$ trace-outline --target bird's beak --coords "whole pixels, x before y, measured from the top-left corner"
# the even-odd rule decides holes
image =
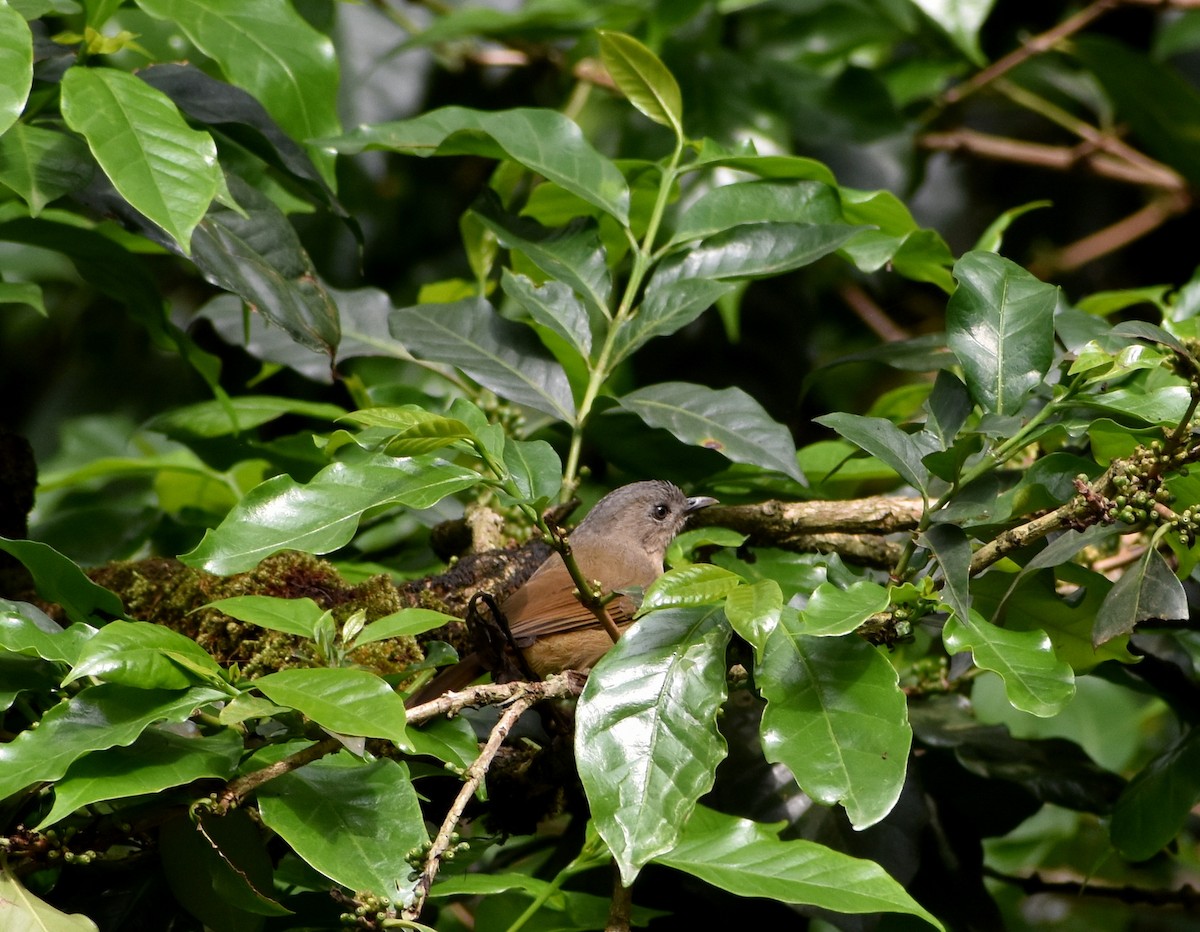
[[[718,500],[714,498],[705,496],[688,497],[684,511],[689,514],[698,510],[714,504],[718,504]]]

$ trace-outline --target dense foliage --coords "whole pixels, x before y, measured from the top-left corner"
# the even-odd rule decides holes
[[[1191,186],[1200,175],[1199,14],[1189,0],[1048,5],[1028,14],[983,0],[812,0],[806,3],[531,0],[512,9],[297,0],[0,0],[0,328],[5,386],[0,455],[0,926],[17,929],[675,929],[737,921],[847,928],[1186,928],[1195,906],[1199,643],[1189,625],[1197,566],[1200,309]],[[640,596],[642,617],[588,676],[483,685],[405,710],[404,700],[466,644],[459,619],[474,591],[502,592],[561,540],[563,505],[650,476],[721,499],[671,546],[668,572]]]

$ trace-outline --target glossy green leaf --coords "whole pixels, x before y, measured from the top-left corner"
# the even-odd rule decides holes
[[[55,662],[75,663],[86,641],[95,635],[97,629],[83,622],[78,622],[65,629],[34,605],[28,603],[0,599],[0,647],[7,651]]]
[[[645,862],[672,849],[698,798],[712,787],[716,765],[725,755],[725,743],[716,726],[716,716],[726,694],[725,649],[731,632],[719,608],[695,607],[662,611],[630,628],[592,670],[578,705],[576,716],[575,751],[580,775],[598,831],[614,855],[625,883],[629,885]]]
[[[818,423],[828,427],[894,469],[908,484],[921,491],[927,488],[928,479],[922,459],[923,452],[915,439],[886,418],[870,417],[843,412],[836,412],[813,419]]]
[[[1114,808],[1110,829],[1113,843],[1124,857],[1134,861],[1147,860],[1164,848],[1179,834],[1192,809],[1200,800],[1200,730],[1190,727],[1170,746],[1156,757],[1129,782]]]
[[[55,664],[36,657],[0,651],[0,713],[9,710],[23,693],[51,694],[58,688],[61,677],[61,669]],[[0,613],[0,626],[4,616]]]
[[[64,913],[30,893],[18,880],[6,861],[0,863],[0,919],[4,920],[5,928],[13,932],[98,932],[98,926],[85,915]]]
[[[680,568],[671,569],[658,578],[646,588],[639,614],[661,609],[703,605],[721,601],[742,584],[741,578],[733,572],[711,564],[694,564]]]
[[[105,681],[145,689],[185,689],[193,685],[205,684],[222,688],[224,683],[220,668],[214,659],[192,639],[159,624],[115,620],[104,626],[84,644],[76,661],[64,684],[86,677],[94,677]]]
[[[462,716],[451,718],[442,718],[423,723],[421,727],[408,729],[408,739],[413,749],[412,754],[420,756],[431,756],[464,771],[479,757],[479,740],[472,725]]]
[[[537,285],[526,276],[512,273],[507,268],[502,271],[502,286],[506,294],[515,301],[536,321],[560,336],[585,360],[591,357],[592,339],[588,311],[572,289],[562,282],[550,281]]]
[[[770,826],[718,812],[698,805],[682,830],[680,841],[671,851],[656,858],[656,862],[678,869],[737,895],[814,906],[845,914],[896,912],[917,916],[941,930],[942,924],[916,902],[881,866],[869,860],[856,858],[804,839],[780,840],[778,826]]]
[[[569,422],[574,418],[575,406],[565,373],[526,326],[502,319],[486,300],[468,299],[447,305],[420,305],[393,311],[389,320],[390,331],[418,357],[457,366],[481,384],[503,397]]]
[[[986,61],[979,43],[979,33],[996,0],[911,0],[937,26],[944,31],[963,54],[976,66],[982,66]]]
[[[406,858],[410,851],[429,841],[419,805],[406,765],[387,758],[363,764],[344,751],[268,781],[258,793],[259,807],[264,824],[281,835],[304,861],[335,882],[356,891],[371,891],[398,901],[412,869]]]
[[[365,409],[348,414],[343,419],[369,427],[382,428],[393,432],[383,448],[388,455],[395,456],[418,455],[439,450],[459,440],[470,440],[473,436],[471,429],[460,420],[426,410],[416,405],[405,405],[396,407],[382,407]]]
[[[837,185],[836,178],[827,166],[815,159],[790,155],[762,155],[754,151],[752,144],[735,150],[727,148],[707,137],[701,143],[693,161],[687,167],[704,168],[724,167],[753,174],[763,178],[819,181],[832,187]]]
[[[971,605],[970,576],[971,547],[965,532],[953,524],[940,524],[929,528],[921,536],[921,540],[935,556],[942,572],[942,597],[960,620],[968,620]]]
[[[88,687],[48,711],[42,718],[37,728],[22,732],[13,740],[0,746],[0,800],[36,782],[57,780],[65,774],[69,766],[89,752],[132,744],[149,725],[162,721],[173,723],[185,720],[199,707],[227,698],[224,692],[198,686],[185,690],[139,689],[111,683]]]
[[[338,66],[331,37],[312,27],[286,0],[259,0],[251,5],[237,0],[138,0],[138,5],[150,15],[175,23],[195,46],[218,63],[231,82],[250,92],[293,138],[306,141],[336,133],[341,129],[337,114]],[[313,156],[329,182],[333,178],[331,157],[314,147]]]
[[[241,621],[280,632],[308,638],[315,638],[318,624],[326,613],[310,598],[286,598],[261,595],[246,595],[226,598],[209,603],[204,607],[219,611]]]
[[[504,447],[503,462],[520,498],[538,508],[543,508],[557,497],[562,484],[562,464],[557,453],[549,443],[543,440],[525,441],[508,441]]]
[[[751,584],[737,587],[727,595],[724,608],[727,619],[735,632],[754,647],[756,655],[760,656],[770,635],[779,622],[783,606],[783,594],[778,582],[770,578],[759,580]]]
[[[696,279],[662,280],[653,279],[647,288],[642,302],[635,314],[623,322],[613,342],[612,358],[614,363],[621,361],[653,338],[672,334],[693,321],[722,297],[735,290],[735,283]]]
[[[116,594],[93,582],[75,563],[46,544],[30,540],[10,540],[0,536],[0,551],[6,552],[21,562],[32,575],[38,594],[48,602],[59,604],[73,622],[95,621],[97,615],[118,616],[124,614],[124,607]]]
[[[232,398],[226,403],[209,401],[173,408],[148,420],[144,425],[146,429],[157,431],[176,439],[195,439],[221,437],[249,430],[287,415],[297,415],[331,422],[346,414],[345,410],[338,405],[305,401],[301,399],[275,396],[244,395]]]
[[[382,678],[365,670],[350,668],[295,668],[272,673],[254,680],[253,686],[274,703],[297,710],[330,731],[345,735],[384,738],[405,749],[409,747],[405,731],[405,713],[403,701]]]
[[[1047,635],[1042,631],[1018,631],[996,627],[972,609],[968,624],[955,617],[949,618],[943,630],[943,640],[950,655],[971,651],[975,666],[998,673],[1004,682],[1009,702],[1016,708],[1040,717],[1049,717],[1058,713],[1075,694],[1074,676],[1070,666],[1057,658]]]
[[[168,98],[131,74],[108,68],[88,68],[70,67],[63,77],[61,109],[68,126],[83,135],[94,156],[119,193],[138,211],[164,230],[185,253],[191,254],[191,234],[224,184],[215,145],[209,133],[191,129]]]
[[[671,128],[679,139],[683,138],[682,115],[682,98],[678,83],[659,58],[647,47],[632,37],[623,33],[601,30],[598,34],[601,60],[621,93],[641,112],[655,122]]]
[[[1133,633],[1139,623],[1152,620],[1167,621],[1185,621],[1190,617],[1187,598],[1183,586],[1164,558],[1152,545],[1137,562],[1126,569],[1110,590],[1096,616],[1092,637],[1093,646],[1098,647],[1116,637]]]
[[[321,470],[308,484],[297,483],[287,475],[275,476],[248,492],[216,529],[208,531],[198,547],[179,558],[191,566],[222,575],[250,570],[263,558],[286,548],[313,553],[328,553],[350,542],[363,512],[382,505],[403,505],[413,509],[427,508],[449,495],[478,483],[480,477],[475,471],[428,457],[395,459],[381,454],[356,463],[335,463]]]
[[[1021,267],[991,252],[968,252],[956,264],[953,271],[958,284],[947,307],[947,342],[962,366],[972,398],[987,411],[1003,415],[1018,413],[1030,391],[1039,385],[1053,362],[1054,342],[1053,314],[1058,298],[1058,288],[1040,281]]]
[[[888,590],[876,583],[862,580],[844,589],[827,582],[818,586],[801,612],[801,624],[797,630],[807,636],[840,636],[855,631],[871,616],[887,608],[889,600]]]
[[[42,127],[17,122],[0,137],[0,184],[8,187],[21,197],[29,207],[31,216],[37,217],[46,205],[63,195],[80,189],[89,182],[95,172],[95,164],[85,143],[76,136]]]
[[[424,157],[432,155],[475,155],[499,159],[509,158],[571,192],[622,222],[628,221],[629,193],[625,180],[615,165],[593,148],[573,121],[554,110],[522,108],[487,113],[460,107],[445,107],[409,120],[361,127],[337,139],[320,140],[321,144],[350,155],[368,149],[386,149]]]
[[[662,382],[627,394],[617,400],[620,407],[637,415],[650,426],[665,428],[683,442],[719,452],[733,462],[752,464],[783,473],[802,483],[805,479],[796,462],[795,445],[788,430],[770,417],[754,398],[738,388],[719,390],[684,382]]]
[[[819,224],[835,224],[844,220],[836,190],[830,185],[815,181],[758,180],[724,185],[711,189],[691,203],[680,217],[669,243],[674,244],[712,236],[739,225],[762,222],[801,222]]]
[[[33,37],[25,18],[4,0],[0,0],[0,76],[4,76],[0,83],[0,136],[16,123],[23,110],[32,85],[33,73]]]
[[[234,775],[243,751],[243,739],[232,729],[221,730],[210,736],[186,737],[168,730],[149,728],[130,746],[93,752],[76,761],[54,785],[54,805],[37,826],[37,831],[54,824],[77,810],[96,802],[157,793],[165,789],[184,785],[203,778],[229,779]]]
[[[912,735],[907,718],[907,703],[894,668],[881,651],[854,635],[834,638],[805,636],[802,625],[785,613],[769,639],[756,673],[756,681],[767,703],[761,726],[766,759],[787,765],[801,787],[812,799],[827,805],[842,803],[852,824],[859,829],[875,824],[892,810],[903,787]]]
[[[949,270],[954,262],[954,256],[942,238],[934,231],[920,228],[905,203],[889,191],[862,191],[839,187],[844,217],[848,222],[876,227],[859,233],[839,251],[864,272],[876,271],[886,265],[898,273],[913,280],[932,283],[947,293],[953,291],[953,281]]]
[[[1171,385],[1149,391],[1123,388],[1110,390],[1094,395],[1081,396],[1076,400],[1080,406],[1130,418],[1147,423],[1168,426],[1177,425],[1190,405],[1191,398],[1189,389],[1182,385]]]

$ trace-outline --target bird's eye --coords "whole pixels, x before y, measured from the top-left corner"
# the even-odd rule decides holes
[[[652,507],[652,515],[657,520],[664,520],[670,512],[669,508],[666,504],[658,503]]]

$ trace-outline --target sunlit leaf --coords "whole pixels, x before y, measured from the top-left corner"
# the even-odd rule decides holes
[[[33,37],[25,18],[3,0],[0,0],[0,76],[4,76],[0,83],[0,135],[4,134],[20,117],[31,89],[33,76]]]
[[[95,171],[95,164],[85,143],[76,136],[42,127],[18,123],[0,136],[0,182],[19,195],[29,207],[31,216],[37,217],[46,205],[63,195],[80,189],[91,179]]]
[[[658,57],[647,47],[629,35],[601,30],[599,34],[601,59],[617,87],[638,110],[655,122],[672,128],[678,138],[683,139],[681,92],[678,83]]]

